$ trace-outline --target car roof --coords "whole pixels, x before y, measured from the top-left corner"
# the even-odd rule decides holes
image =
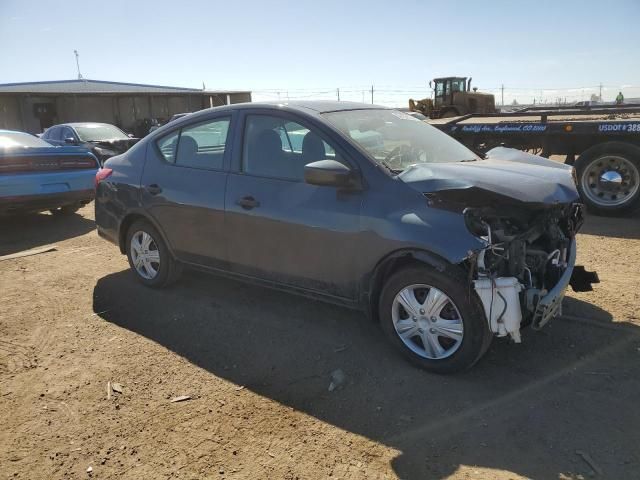
[[[389,109],[386,107],[372,104],[368,104],[356,102],[340,101],[291,101],[293,102],[279,103],[267,103],[268,105],[273,106],[284,105],[296,109],[303,109],[312,110],[321,113],[352,110],[373,109]]]
[[[165,125],[177,125],[204,117],[214,112],[226,112],[249,109],[256,110],[264,109],[267,110],[280,109],[314,115],[331,112],[374,109],[378,110],[382,109],[387,110],[390,108],[378,105],[343,101],[298,101],[280,102],[255,102],[241,103],[226,105],[205,109],[188,114]],[[154,132],[164,130],[162,127]]]
[[[100,122],[73,122],[69,123],[65,123],[54,125],[55,126],[68,126],[73,128],[78,127],[96,126],[97,125],[101,126],[105,125],[110,126],[114,126],[114,125],[106,123]]]

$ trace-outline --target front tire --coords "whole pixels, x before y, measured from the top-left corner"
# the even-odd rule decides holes
[[[157,229],[146,220],[138,220],[129,227],[126,238],[126,251],[130,266],[137,279],[146,286],[158,288],[167,286],[177,280],[181,272],[181,265],[174,260]]]
[[[452,268],[447,272],[441,272],[422,266],[415,266],[400,270],[390,277],[383,288],[379,302],[379,315],[383,330],[389,339],[409,361],[423,369],[436,373],[452,373],[466,370],[475,364],[487,350],[491,342],[492,336],[480,302],[468,286],[464,275]]]

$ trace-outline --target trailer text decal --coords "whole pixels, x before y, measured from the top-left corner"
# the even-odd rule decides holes
[[[608,123],[602,124],[598,126],[598,132],[631,132],[640,133],[640,122],[632,123],[622,123],[618,122],[616,123]]]
[[[475,125],[463,125],[460,131],[465,132],[480,133],[484,132],[495,133],[524,133],[543,132],[547,130],[547,125],[533,124],[496,124],[494,125],[479,124]]]

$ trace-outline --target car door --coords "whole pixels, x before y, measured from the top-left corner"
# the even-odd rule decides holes
[[[144,207],[160,227],[177,259],[190,263],[220,268],[226,260],[224,224],[224,206],[228,164],[227,138],[232,128],[232,114],[227,114],[194,121],[175,129],[149,144],[146,161],[141,183],[141,200]]]
[[[310,185],[304,182],[304,164],[328,158],[336,159],[355,170],[355,165],[333,148],[329,139],[296,115],[281,112],[268,114],[245,112],[239,120],[243,130],[234,143],[233,168],[227,184],[225,228],[230,266],[235,272],[290,286],[323,293],[336,297],[354,299],[357,293],[356,258],[361,200],[361,193],[340,191],[334,187]]]

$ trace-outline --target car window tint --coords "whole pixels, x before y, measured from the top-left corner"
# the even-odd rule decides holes
[[[223,118],[210,121],[191,126],[186,127],[182,129],[177,149],[177,160],[175,164],[194,168],[222,169],[226,142],[229,128],[230,118]]]
[[[60,127],[52,127],[45,133],[47,134],[46,138],[50,140],[54,140],[55,141],[60,139],[60,135],[61,129]]]
[[[170,163],[175,163],[176,156],[177,142],[178,144],[179,131],[175,131],[162,137],[156,142],[157,146],[165,160]]]
[[[263,115],[249,115],[246,120],[243,148],[242,168],[245,173],[269,177],[304,181],[304,166],[309,163],[329,158],[338,160],[334,149],[315,132],[297,123],[282,118]]]
[[[64,141],[67,138],[74,138],[75,140],[75,136],[71,128],[67,127],[63,127],[65,128],[61,129],[61,134],[60,139]]]

